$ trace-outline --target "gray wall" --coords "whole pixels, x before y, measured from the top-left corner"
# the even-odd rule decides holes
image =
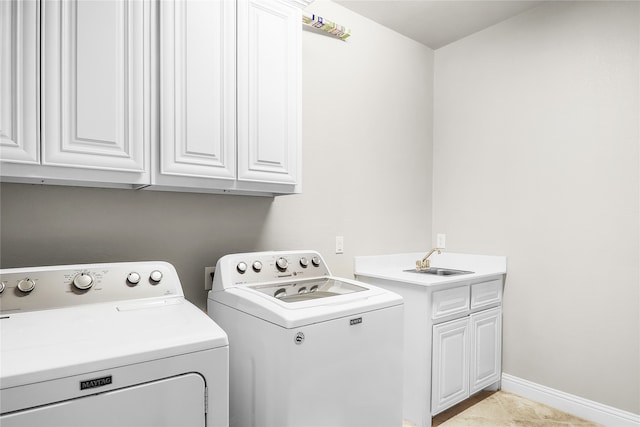
[[[353,255],[420,250],[428,246],[431,234],[431,183],[433,51],[330,2],[316,0],[308,10],[353,28],[353,37],[346,42],[308,31],[303,31],[303,194],[273,198],[5,184],[0,187],[0,261],[3,268],[37,265],[159,259],[174,263],[181,277],[187,298],[203,308],[206,304],[206,293],[203,288],[204,268],[226,253],[260,250],[317,249],[324,255],[334,274],[353,277]],[[345,236],[345,254],[334,255],[336,235]]]
[[[433,233],[447,233],[448,250],[509,256],[504,309],[504,371],[515,376],[635,413],[640,413],[640,254],[639,250],[640,146],[640,2],[552,2],[436,51],[435,62]]]

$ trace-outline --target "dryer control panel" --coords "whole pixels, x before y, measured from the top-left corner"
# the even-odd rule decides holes
[[[182,288],[176,270],[171,264],[164,262],[125,262],[123,263],[107,263],[4,269],[0,270],[0,313],[5,314],[10,313],[51,309],[95,303],[175,296],[183,296]]]
[[[259,283],[275,283],[301,279],[326,277],[330,275],[329,269],[320,254],[314,251],[271,251],[269,252],[259,252],[232,254],[220,258],[216,265],[216,272],[214,277],[212,290],[217,291],[232,287],[251,285]]]

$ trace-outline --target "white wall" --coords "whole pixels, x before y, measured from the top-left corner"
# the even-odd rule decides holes
[[[303,31],[303,194],[272,198],[3,184],[0,189],[0,259],[2,268],[37,265],[159,259],[174,263],[180,275],[187,297],[201,307],[205,307],[204,268],[226,253],[273,249],[282,250],[308,248],[321,251],[335,274],[353,277],[353,255],[419,250],[427,246],[431,235],[431,183],[433,53],[430,49],[361,17],[331,2],[316,0],[307,10],[351,27],[354,35],[347,42],[308,31]],[[345,254],[333,255],[336,234],[345,237]]]
[[[504,371],[509,374],[634,413],[640,413],[640,183],[639,151],[640,143],[640,2],[552,2],[436,51],[435,63],[433,232],[446,234],[449,251],[508,255],[508,266],[504,310]]]
[[[330,1],[316,0],[306,10],[352,28],[352,36],[344,42],[331,37],[305,30],[303,42],[303,138],[304,142],[303,191],[301,196],[276,198],[267,216],[260,246],[269,247],[275,244],[282,248],[312,246],[322,251],[335,273],[353,277],[353,256],[396,252],[410,249],[421,250],[430,244],[431,234],[433,63],[433,51],[344,8]],[[345,237],[345,254],[334,255],[336,235]],[[284,226],[284,219],[293,226]]]

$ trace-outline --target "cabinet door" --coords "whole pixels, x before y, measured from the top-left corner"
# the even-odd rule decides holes
[[[39,105],[38,101],[39,59],[39,2],[34,0],[12,0],[8,1],[0,1],[0,161],[39,164],[40,160],[38,123]]]
[[[440,324],[433,326],[432,386],[432,400],[431,413],[434,415],[463,400],[469,396],[469,317],[464,318]]]
[[[495,308],[470,315],[471,337],[470,393],[472,394],[500,380],[501,372],[501,350],[502,334],[501,327],[502,323],[501,308]]]
[[[238,181],[245,181],[296,185],[299,177],[300,132],[301,56],[301,11],[295,6],[276,0],[238,0],[238,152]]]
[[[216,186],[211,179],[236,180],[235,156],[235,2],[228,0],[173,0],[160,2],[160,140],[159,167],[154,167],[153,184],[177,186],[204,187]],[[159,160],[154,155],[154,162]]]
[[[144,176],[149,134],[148,130],[148,107],[149,79],[144,77],[148,67],[149,1],[131,0],[114,1],[108,0],[47,0],[42,3],[42,130],[42,164],[74,170],[80,180],[85,172],[77,169],[128,172],[132,174],[125,181],[146,182]]]

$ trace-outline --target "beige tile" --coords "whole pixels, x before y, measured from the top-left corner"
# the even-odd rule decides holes
[[[442,427],[465,427],[469,426],[478,427],[563,427],[571,426],[595,427],[600,425],[563,412],[543,404],[531,401],[511,393],[499,391],[441,424]]]

